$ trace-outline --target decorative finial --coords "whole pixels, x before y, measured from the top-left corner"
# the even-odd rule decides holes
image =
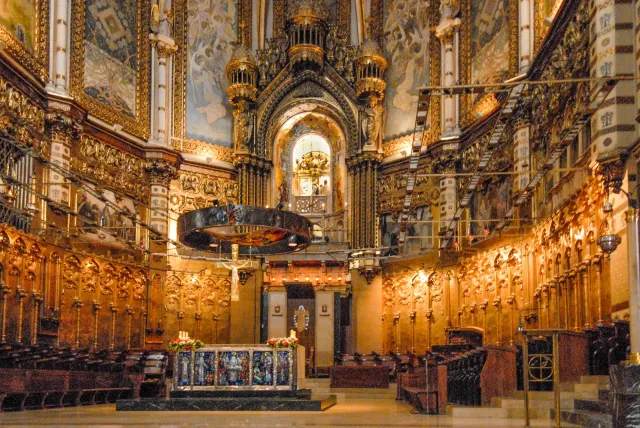
[[[246,24],[244,20],[241,20],[239,24],[238,23],[239,33],[239,43],[243,45],[245,44],[245,32]]]
[[[373,36],[374,30],[376,27],[376,18],[370,15],[366,20],[365,39],[371,39],[375,38]]]

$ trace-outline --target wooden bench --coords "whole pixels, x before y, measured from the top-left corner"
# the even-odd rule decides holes
[[[143,374],[136,374],[77,371],[22,369],[0,369],[0,382],[3,386],[0,395],[0,411],[19,411],[27,409],[38,409],[56,407],[113,403],[120,398],[137,398]]]

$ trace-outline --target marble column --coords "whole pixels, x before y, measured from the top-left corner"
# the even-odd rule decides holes
[[[168,232],[169,219],[168,214],[169,190],[171,180],[177,178],[177,171],[180,160],[179,156],[167,150],[148,151],[147,156],[151,158],[146,168],[151,188],[149,222],[150,226],[165,236]],[[146,315],[145,338],[145,344],[163,344],[164,322],[162,308],[164,304],[164,283],[166,278],[167,262],[166,255],[170,245],[164,241],[159,241],[151,237],[149,244],[149,249],[153,255],[149,258],[149,277],[151,281],[151,286],[147,298],[149,311]]]
[[[69,50],[69,11],[71,2],[67,0],[53,0],[51,3],[53,20],[51,22],[51,41],[53,49],[52,57],[52,64],[50,76],[50,82],[47,87],[60,95],[68,95],[68,69],[69,59],[68,54]]]
[[[171,145],[169,133],[169,125],[171,122],[171,110],[169,107],[169,90],[172,79],[172,75],[171,58],[178,48],[172,36],[170,21],[171,11],[171,1],[167,0],[164,10],[158,10],[155,19],[152,18],[152,32],[149,36],[152,45],[153,71],[153,91],[151,111],[153,117],[152,121],[151,140],[155,140],[158,145]]]
[[[440,211],[441,229],[446,229],[453,218],[455,214],[457,206],[457,179],[452,174],[452,176],[440,179]],[[450,169],[444,172],[454,174],[454,170]]]
[[[71,149],[73,142],[79,139],[81,132],[81,128],[71,117],[56,111],[46,114],[46,122],[50,137],[51,145],[49,160],[53,164],[68,172],[71,168]],[[71,190],[70,183],[60,173],[54,169],[49,169],[49,175],[48,179],[49,183],[47,192],[50,199],[56,203],[69,206],[71,202]]]
[[[528,123],[524,119],[516,121],[513,138],[514,142],[513,149],[514,168],[516,172],[520,172],[513,182],[513,190],[516,192],[526,187],[530,179],[529,173],[530,169],[529,157],[530,149],[530,128]]]
[[[459,79],[459,66],[458,62],[459,42],[459,30],[461,23],[460,18],[444,17],[436,29],[436,36],[440,39],[442,46],[442,78],[443,86],[453,86]],[[459,118],[459,95],[445,95],[443,100],[442,137],[455,137],[460,135]]]
[[[530,66],[532,58],[534,38],[533,35],[533,5],[534,1],[528,0],[520,0],[519,5],[519,31],[520,35],[519,40],[520,44],[519,49],[519,69],[521,73],[527,72]]]

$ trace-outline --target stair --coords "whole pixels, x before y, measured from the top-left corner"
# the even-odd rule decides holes
[[[325,378],[308,378],[300,380],[300,388],[312,389],[312,395],[323,395],[321,396],[334,395],[337,399],[337,403],[343,403],[348,400],[366,399],[395,400],[397,392],[397,388],[395,384],[391,384],[388,389],[368,388],[330,388],[330,380]]]
[[[596,397],[589,399],[576,399],[574,402],[574,409],[561,410],[561,419],[562,421],[590,428],[608,428],[613,427],[613,421],[610,413],[609,400],[609,380],[608,376],[583,376],[581,379],[581,385],[595,385],[598,387]]]
[[[607,376],[583,376],[579,383],[566,383],[560,385],[562,420],[574,424],[590,423],[589,427],[601,427],[605,428],[611,426],[611,416],[606,414],[608,410],[609,380]],[[491,407],[482,408],[474,407],[455,406],[451,405],[447,406],[447,414],[454,417],[463,418],[486,418],[521,419],[525,417],[524,391],[516,391],[511,397],[492,398]],[[554,395],[553,391],[529,391],[529,414],[531,419],[539,419],[546,420],[553,419]]]

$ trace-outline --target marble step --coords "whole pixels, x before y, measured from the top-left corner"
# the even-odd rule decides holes
[[[581,410],[576,409],[572,410],[561,410],[561,421],[577,425],[588,428],[613,428],[613,423],[611,415],[604,414],[596,412],[592,412],[587,410]],[[555,412],[551,411],[551,417],[553,418]]]
[[[610,414],[610,409],[608,401],[594,400],[587,400],[577,399],[575,401],[574,408],[577,410],[584,410],[606,414]]]
[[[597,399],[598,395],[598,389],[594,389],[590,391],[573,392],[575,391],[561,391],[561,400],[568,399]],[[530,401],[547,400],[554,401],[554,391],[529,391],[529,397]],[[525,396],[524,391],[516,391],[512,398],[523,400]]]
[[[512,409],[524,409],[525,403],[524,399],[502,398],[493,398],[491,402],[491,406]],[[529,409],[544,409],[548,410],[554,407],[554,400],[530,400],[529,405]],[[577,399],[571,398],[564,399],[561,394],[561,408],[571,409],[574,408],[574,402]]]
[[[472,407],[452,405],[446,405],[446,415],[456,418],[489,418],[506,419],[508,416],[508,409],[487,407]]]
[[[609,384],[609,376],[597,375],[590,375],[586,376],[581,376],[580,381],[580,383],[586,384],[589,383],[594,383],[598,384],[607,385]]]

